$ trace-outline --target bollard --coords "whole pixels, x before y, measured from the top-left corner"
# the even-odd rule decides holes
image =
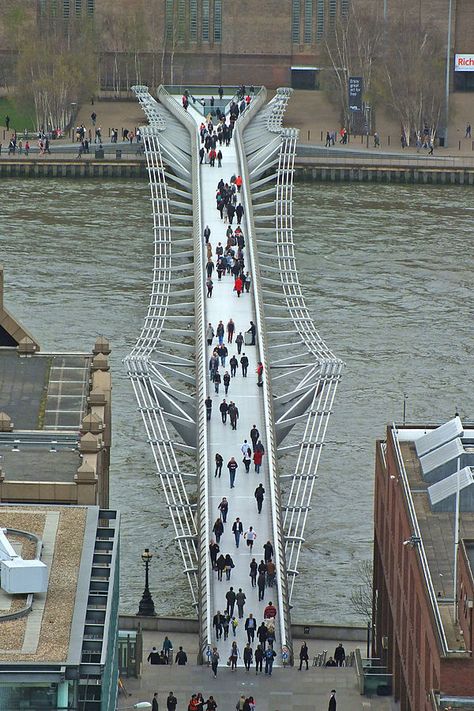
[[[110,139],[111,134],[111,130],[109,126],[108,131],[108,135]]]
[[[389,134],[388,139],[388,146],[390,147],[391,140],[391,136]]]
[[[367,136],[366,147],[369,148],[369,135],[367,132]]]
[[[461,140],[459,140],[458,143],[458,149],[460,152],[461,148]]]
[[[323,132],[321,129],[321,143],[323,140]]]
[[[364,141],[364,137],[361,133],[361,145],[363,145]]]
[[[308,139],[307,139],[309,143],[311,135],[311,131],[309,129],[308,132]]]
[[[471,144],[471,150],[474,150],[474,141],[472,141]]]
[[[3,140],[5,140],[5,128],[3,131]]]

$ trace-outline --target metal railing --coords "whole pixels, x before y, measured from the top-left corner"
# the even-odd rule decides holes
[[[288,583],[284,550],[284,541],[282,525],[282,508],[276,457],[277,446],[274,425],[273,397],[270,373],[269,351],[266,333],[264,306],[259,273],[260,275],[252,202],[251,183],[247,161],[243,134],[248,123],[259,110],[266,98],[266,92],[263,88],[235,124],[234,139],[243,180],[242,187],[245,202],[248,234],[246,240],[254,296],[256,327],[259,339],[259,356],[264,367],[263,376],[263,402],[265,433],[267,446],[274,553],[274,557],[279,585],[277,601],[281,646],[288,647],[291,661],[293,656],[291,637],[290,610],[288,594]]]
[[[245,130],[244,141],[250,172],[254,205],[254,218],[257,222],[257,238],[259,250],[264,256],[260,267],[267,324],[286,324],[275,332],[281,341],[269,349],[288,348],[291,354],[270,361],[273,391],[280,392],[280,384],[296,374],[299,380],[290,391],[286,390],[275,398],[275,408],[279,414],[275,428],[284,436],[296,422],[304,426],[303,436],[296,445],[278,450],[281,455],[291,448],[298,451],[283,520],[287,571],[291,579],[289,602],[291,601],[301,547],[304,541],[304,531],[327,427],[343,365],[334,355],[317,331],[307,308],[299,281],[293,243],[293,217],[292,212],[294,163],[298,131],[282,128],[282,120],[292,89],[278,89],[274,98],[256,117]]]
[[[179,300],[186,291],[173,288],[189,279],[175,276],[186,269],[180,245],[186,245],[186,233],[183,241],[183,228],[179,225],[180,219],[171,211],[177,202],[170,195],[185,197],[191,191],[190,160],[185,151],[185,131],[173,121],[173,116],[150,96],[147,87],[137,86],[133,89],[149,121],[149,126],[142,128],[151,195],[153,226],[153,243],[154,247],[151,294],[145,319],[136,343],[125,362],[145,428],[173,524],[176,539],[181,553],[185,573],[189,581],[193,605],[198,606],[198,552],[196,544],[197,533],[193,511],[176,455],[174,444],[167,427],[163,402],[168,394],[176,391],[162,374],[159,359],[155,364],[153,357],[161,348],[174,350],[173,361],[184,366],[188,359],[176,355],[176,351],[187,353],[186,344],[167,340],[168,332],[181,335],[182,329],[172,328],[172,321],[177,318],[172,307],[183,304]],[[175,179],[180,188],[168,188],[166,181],[167,168],[173,170]],[[181,408],[181,420],[186,423],[186,412]],[[179,378],[179,367],[170,370]],[[179,267],[172,264],[178,253]],[[173,135],[168,138],[165,133],[173,128]],[[185,336],[192,336],[192,332],[185,330]],[[180,145],[180,149],[174,148],[174,144]],[[192,315],[184,318],[192,321]]]

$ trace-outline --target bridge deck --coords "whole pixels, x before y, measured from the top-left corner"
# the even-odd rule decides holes
[[[258,589],[251,586],[248,567],[253,556],[259,564],[263,557],[263,544],[272,539],[272,515],[270,503],[267,458],[265,453],[259,475],[255,471],[255,465],[251,463],[250,472],[246,474],[241,447],[245,439],[251,444],[249,433],[254,423],[264,439],[263,404],[263,390],[257,386],[256,366],[259,359],[258,346],[243,346],[242,350],[249,358],[248,377],[243,378],[236,343],[228,344],[226,333],[224,340],[230,352],[224,368],[220,367],[221,378],[226,370],[231,371],[227,361],[235,353],[239,363],[236,377],[232,378],[227,399],[235,402],[240,413],[236,431],[232,431],[229,419],[223,425],[218,407],[225,396],[222,383],[217,396],[214,392],[214,384],[210,382],[208,391],[214,402],[209,426],[209,467],[208,488],[210,515],[210,531],[219,515],[218,505],[224,495],[229,501],[229,511],[224,533],[219,543],[222,554],[230,553],[235,565],[229,582],[218,582],[217,573],[212,573],[210,614],[226,609],[226,593],[231,585],[236,593],[240,587],[247,596],[243,619],[239,620],[235,638],[241,655],[247,641],[244,625],[245,620],[251,612],[259,625],[263,619],[264,608],[270,599],[276,604],[276,587],[266,589],[264,601],[258,602]],[[222,177],[225,182],[230,182],[230,176],[240,173],[232,140],[229,147],[222,146],[223,160],[221,169],[204,164],[201,167],[201,205],[202,227],[209,226],[211,230],[210,242],[213,249],[213,261],[218,241],[225,247],[227,226],[220,218],[215,199],[217,184]],[[235,336],[241,331],[244,335],[255,315],[252,287],[249,294],[243,293],[239,299],[233,289],[234,279],[231,274],[223,276],[220,283],[214,271],[213,277],[214,289],[212,298],[206,299],[206,323],[211,323],[215,331],[220,320],[226,325],[231,317],[236,324]],[[231,528],[237,516],[242,520],[244,532],[252,525],[257,535],[251,555],[243,538],[237,550]],[[231,630],[228,641],[221,639],[218,645],[221,663],[228,659],[233,638]],[[227,464],[232,455],[238,464],[235,486],[231,491]],[[254,491],[261,482],[266,492],[261,515],[258,514]],[[214,477],[214,459],[216,451],[220,453],[224,460],[221,479]],[[275,650],[279,651],[279,636],[277,619]],[[208,361],[218,340],[214,338],[213,345],[208,348]],[[247,240],[245,215],[241,227]],[[203,117],[193,112],[198,125]],[[247,267],[248,253],[244,248],[244,256]],[[238,620],[237,605],[234,614]],[[234,216],[233,229],[237,225]],[[215,629],[211,637],[215,641]],[[253,649],[258,645],[256,638]],[[267,443],[262,441],[266,451]]]

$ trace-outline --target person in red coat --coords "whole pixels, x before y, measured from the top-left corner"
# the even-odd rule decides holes
[[[254,452],[253,459],[255,467],[255,472],[258,473],[260,472],[260,468],[262,463],[263,454],[261,450],[259,449]]]
[[[243,285],[242,279],[239,277],[236,278],[234,285],[234,289],[237,293],[237,295],[240,299],[240,294],[242,293]]]

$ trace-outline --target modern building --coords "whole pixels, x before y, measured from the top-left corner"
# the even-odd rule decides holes
[[[80,505],[96,505],[107,508],[109,504],[109,474],[111,435],[111,379],[108,360],[110,349],[107,339],[102,337],[97,340],[91,353],[42,353],[38,341],[6,310],[3,301],[3,269],[0,265],[0,501],[20,503],[54,503]]]
[[[393,693],[402,711],[431,711],[450,708],[474,709],[473,611],[474,599],[474,427],[463,426],[458,416],[440,427],[388,425],[386,440],[377,442],[376,453],[374,531],[374,563],[373,656],[393,677]]]
[[[47,592],[11,595],[0,589],[0,708],[4,711],[59,709],[73,709],[83,711],[115,711],[118,685],[117,638],[119,590],[119,517],[116,512],[96,507],[0,504],[0,523],[16,553],[26,560],[40,558],[47,567]]]

